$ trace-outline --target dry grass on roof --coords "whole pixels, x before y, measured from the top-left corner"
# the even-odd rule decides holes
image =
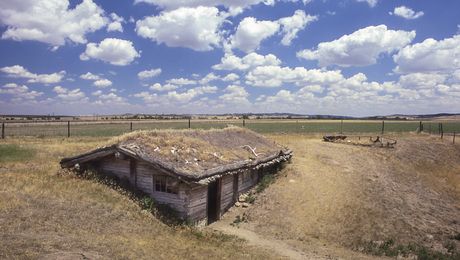
[[[135,147],[141,150],[143,154],[150,158],[159,160],[173,164],[176,168],[185,172],[198,172],[215,167],[240,161],[249,160],[266,157],[285,149],[274,142],[252,131],[237,127],[228,127],[224,129],[198,130],[161,130],[137,131],[114,138],[110,141],[110,145],[115,143],[122,147],[130,149],[130,147]],[[248,148],[248,146],[254,149],[257,156]]]

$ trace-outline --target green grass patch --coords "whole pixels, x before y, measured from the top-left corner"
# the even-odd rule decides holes
[[[12,144],[0,144],[0,162],[16,162],[25,161],[31,159],[35,156],[35,150],[28,148],[22,147],[18,145]]]
[[[275,181],[275,176],[272,174],[266,174],[268,175],[264,175],[258,184],[256,188],[256,192],[259,193],[263,191],[271,184]]]
[[[417,256],[417,259],[426,260],[434,259],[449,260],[460,259],[460,252],[455,248],[455,244],[451,243],[444,245],[448,250],[447,254],[439,252],[418,244],[408,244],[406,245],[396,244],[393,239],[388,239],[379,243],[373,242],[375,241],[364,243],[364,250],[365,252],[373,255],[395,257],[400,256],[407,257],[411,255]]]

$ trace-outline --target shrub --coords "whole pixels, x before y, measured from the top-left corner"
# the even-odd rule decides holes
[[[272,174],[266,174],[268,175],[264,175],[259,183],[256,188],[256,192],[259,193],[263,191],[271,184],[275,181],[275,176]]]

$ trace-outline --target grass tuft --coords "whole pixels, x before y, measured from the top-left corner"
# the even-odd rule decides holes
[[[275,176],[272,174],[266,174],[268,175],[264,175],[259,183],[256,188],[256,192],[259,193],[263,191],[271,184],[275,181]]]
[[[377,241],[364,242],[364,252],[374,255],[381,256],[398,257],[396,256],[408,257],[411,255],[417,256],[417,259],[425,260],[432,259],[438,259],[449,260],[460,259],[460,252],[456,250],[455,245],[453,243],[447,246],[448,251],[444,253],[443,252],[435,251],[422,245],[412,243],[405,245],[400,244],[396,244],[394,240],[390,238],[384,241],[376,242]]]
[[[26,148],[16,144],[1,144],[0,147],[0,162],[22,162],[31,159],[35,156],[35,150],[28,148]]]

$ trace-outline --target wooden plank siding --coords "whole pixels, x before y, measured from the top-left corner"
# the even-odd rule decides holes
[[[128,160],[119,159],[115,158],[116,157],[112,155],[104,158],[100,160],[98,164],[98,168],[103,172],[107,174],[115,175],[118,179],[123,180],[128,180],[129,182],[130,176],[130,161]]]
[[[208,186],[201,186],[197,185],[190,188],[187,192],[187,198],[188,196],[187,205],[187,218],[193,222],[205,219],[207,219],[207,200]]]
[[[122,181],[124,180],[129,182],[132,186],[151,196],[158,203],[163,204],[167,204],[178,212],[180,217],[185,217],[187,212],[185,191],[187,188],[185,184],[180,183],[179,192],[175,194],[163,192],[155,192],[153,188],[153,175],[162,175],[160,173],[147,163],[128,158],[124,159],[118,158],[114,156],[109,156],[103,159],[98,163],[98,167],[102,172],[110,175],[114,175]]]
[[[137,165],[136,169],[137,175],[137,183],[136,187],[137,187],[144,192],[150,195],[153,195],[153,177],[152,177],[154,172],[153,170],[147,163],[143,162],[138,162]]]
[[[154,184],[155,176],[171,176],[170,174],[145,162],[125,157],[117,157],[111,155],[102,159],[96,164],[99,170],[104,173],[116,176],[123,181],[130,181],[130,184],[152,197],[158,203],[163,204],[167,204],[172,208],[176,210],[180,217],[187,220],[191,223],[206,223],[208,216],[207,206],[208,200],[208,185],[188,184],[177,179],[178,183],[178,187],[177,194],[157,191],[154,190]],[[220,215],[224,214],[237,200],[240,194],[246,192],[257,184],[262,175],[276,169],[274,166],[266,169],[254,170],[249,170],[232,175],[226,175],[221,178],[220,185]]]
[[[221,196],[220,211],[222,215],[226,210],[232,206],[234,202],[233,190],[233,175],[227,175],[223,177],[222,176],[221,187]]]
[[[247,191],[257,184],[258,180],[258,172],[255,170],[251,171],[246,171],[240,174],[239,175],[238,188],[239,186],[239,194],[243,193]]]

